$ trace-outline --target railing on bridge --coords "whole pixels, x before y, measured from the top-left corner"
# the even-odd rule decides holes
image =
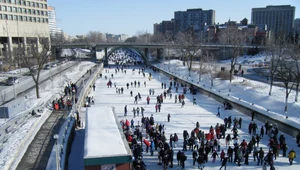
[[[101,43],[79,43],[63,44],[58,45],[52,44],[53,47],[66,48],[90,48],[97,47],[95,48],[108,47],[133,47],[131,46],[138,47],[143,47],[152,48],[156,47],[157,48],[163,48],[167,47],[170,48],[175,47],[179,47],[182,45],[178,43],[157,43],[145,42],[147,43],[141,42],[134,43],[126,42],[103,42]],[[236,45],[232,45],[216,43],[202,43],[204,44],[199,44],[198,46],[214,48],[232,48],[236,47]],[[265,48],[265,46],[261,45],[257,45],[245,44],[241,46],[244,48]]]

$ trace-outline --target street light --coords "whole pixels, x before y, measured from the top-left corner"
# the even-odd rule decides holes
[[[56,170],[60,170],[59,154],[59,147],[58,142],[59,136],[60,135],[56,134],[52,137],[55,139],[56,154]]]

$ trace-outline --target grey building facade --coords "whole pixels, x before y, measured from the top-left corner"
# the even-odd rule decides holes
[[[266,24],[268,28],[267,27],[268,31],[271,31],[271,34],[275,34],[275,35],[280,32],[282,32],[286,34],[286,35],[291,34],[293,33],[294,25],[295,11],[295,7],[290,5],[280,5],[278,6],[269,6],[262,8],[252,8],[251,19],[252,23],[257,25],[260,24]]]
[[[207,25],[213,25],[215,22],[215,11],[210,9],[211,10],[203,10],[200,8],[196,8],[198,9],[187,9],[187,11],[178,11],[174,12],[174,31],[175,33],[179,32],[183,32],[189,29],[193,29],[195,32],[199,32],[204,30],[204,26]]]

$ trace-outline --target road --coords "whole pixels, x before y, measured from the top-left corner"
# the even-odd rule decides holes
[[[9,101],[17,97],[17,96],[24,95],[24,91],[25,92],[29,89],[33,88],[35,85],[35,84],[31,76],[24,76],[20,78],[20,82],[14,85],[10,86],[0,86],[0,97],[1,95],[0,105]],[[59,73],[61,73],[65,70],[70,68],[77,64],[77,62],[70,61],[70,62],[65,63],[55,67],[48,70],[41,70],[40,76],[40,80],[38,81],[42,82],[49,79],[50,77],[54,76]]]

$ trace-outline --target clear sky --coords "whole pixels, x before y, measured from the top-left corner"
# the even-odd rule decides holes
[[[171,20],[174,16],[174,11],[186,11],[186,9],[201,8],[204,10],[213,9],[216,13],[216,23],[223,23],[229,19],[233,21],[240,21],[245,17],[251,22],[251,8],[264,7],[268,5],[291,5],[296,7],[295,18],[300,18],[300,0],[204,0],[125,0],[48,0],[48,5],[55,7],[58,27],[63,29],[66,34],[73,35],[87,34],[90,31],[99,31],[103,33],[124,34],[131,36],[135,35],[140,32],[144,32],[153,33],[153,23],[159,23],[164,20]]]

